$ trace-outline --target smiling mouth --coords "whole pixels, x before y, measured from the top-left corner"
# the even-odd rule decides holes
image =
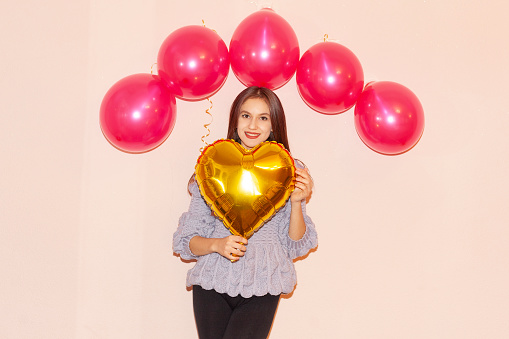
[[[259,137],[260,135],[260,133],[253,133],[245,132],[246,137],[250,139],[255,139]]]

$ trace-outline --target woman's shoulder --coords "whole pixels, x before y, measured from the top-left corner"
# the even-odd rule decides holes
[[[188,182],[187,188],[188,190],[189,195],[191,195],[195,194],[199,192],[198,185],[198,184],[195,178],[195,174],[193,173]]]

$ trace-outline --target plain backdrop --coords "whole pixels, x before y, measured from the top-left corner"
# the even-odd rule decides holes
[[[203,24],[217,31],[227,45],[238,23],[262,6],[269,5],[290,23],[298,37],[302,55],[309,47],[323,40],[324,35],[352,50],[363,65],[366,81],[393,80],[413,90],[425,109],[426,125],[422,139],[413,150],[398,156],[383,156],[367,148],[354,131],[353,109],[341,114],[328,116],[312,111],[299,97],[294,78],[277,92],[285,107],[292,155],[304,161],[313,175],[316,187],[307,208],[319,231],[319,247],[304,260],[296,262],[299,283],[291,296],[281,300],[270,338],[509,338],[509,230],[508,191],[509,111],[508,107],[509,5],[506,1],[413,0],[309,1],[168,1],[30,0],[0,2],[0,255],[0,338],[196,338],[190,293],[185,286],[186,271],[194,264],[182,262],[170,249],[179,216],[188,208],[187,182],[193,170],[210,117],[206,113],[208,101],[186,102],[177,99],[177,122],[171,135],[159,148],[141,155],[126,154],[112,147],[102,135],[99,124],[99,106],[106,91],[118,80],[133,73],[150,73],[165,36],[181,26]],[[223,88],[211,98],[213,121],[208,143],[226,136],[228,109],[234,97],[244,88],[231,71]]]

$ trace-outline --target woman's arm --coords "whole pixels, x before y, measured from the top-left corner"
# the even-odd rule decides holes
[[[221,255],[230,260],[235,261],[244,255],[246,248],[248,242],[246,238],[239,236],[232,235],[224,238],[206,238],[199,236],[194,236],[189,243],[189,247],[194,255],[199,256],[216,252]]]
[[[291,206],[290,222],[288,234],[292,240],[300,240],[305,233],[306,227],[303,215],[301,205],[302,200],[306,200],[312,192],[313,182],[307,169],[302,169],[296,168],[296,176],[295,189],[290,196]]]

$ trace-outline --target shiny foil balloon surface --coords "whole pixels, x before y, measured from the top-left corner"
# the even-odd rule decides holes
[[[219,140],[205,148],[197,161],[195,169],[195,176],[201,193],[207,203],[232,234],[248,238],[258,229],[280,208],[284,205],[294,189],[295,175],[295,162],[289,153],[282,145],[275,142],[263,142],[251,150],[247,150],[233,140]]]

